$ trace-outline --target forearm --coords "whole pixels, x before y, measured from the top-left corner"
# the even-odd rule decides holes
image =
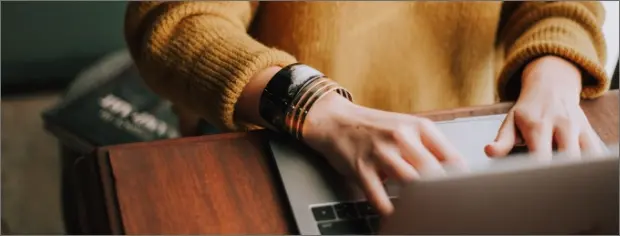
[[[264,119],[260,115],[259,111],[261,96],[268,83],[281,68],[282,67],[270,67],[260,72],[253,77],[244,89],[236,105],[236,114],[237,119],[252,123],[272,130],[276,129]],[[324,98],[316,102],[313,106],[313,110],[318,110],[318,112],[309,113],[308,119],[306,120],[306,124],[312,125],[316,126],[330,110],[337,110],[339,104],[344,103],[349,104],[350,102],[345,98],[335,92],[327,95]]]
[[[270,67],[254,75],[244,89],[235,107],[237,120],[241,120],[277,131],[287,133],[297,138],[302,138],[304,131],[310,126],[316,126],[328,117],[339,112],[344,106],[334,108],[333,104],[350,104],[351,96],[346,90],[315,69],[306,65],[297,63],[283,67]]]
[[[237,119],[264,127],[274,129],[270,124],[261,117],[259,113],[260,100],[263,92],[268,83],[281,68],[282,67],[270,67],[261,71],[251,78],[249,82],[243,90],[235,107],[235,115]]]
[[[267,47],[246,34],[246,28],[249,23],[251,9],[249,2],[231,2],[193,1],[191,2],[133,2],[129,4],[126,20],[125,31],[126,40],[135,62],[147,84],[156,92],[184,109],[191,110],[219,128],[226,130],[243,130],[252,128],[254,123],[259,123],[250,112],[236,112],[236,105],[248,83],[265,68],[283,66],[296,62],[295,58],[284,52]],[[249,122],[235,119],[238,117],[248,118]],[[251,85],[248,90],[254,91],[257,86]]]

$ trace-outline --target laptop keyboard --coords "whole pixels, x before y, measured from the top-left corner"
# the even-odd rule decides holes
[[[375,234],[378,230],[380,219],[379,215],[371,205],[366,201],[359,201],[357,202],[345,202],[329,204],[325,204],[317,206],[312,206],[311,210],[321,235],[366,234]],[[392,198],[393,202],[397,198]]]

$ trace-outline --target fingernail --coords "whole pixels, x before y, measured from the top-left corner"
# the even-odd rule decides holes
[[[492,146],[491,145],[487,145],[486,147],[485,145],[485,150],[484,150],[486,155],[491,158],[495,157],[493,156],[495,155],[492,155],[494,151]]]

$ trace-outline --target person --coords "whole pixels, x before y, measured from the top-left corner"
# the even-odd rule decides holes
[[[591,99],[601,96],[611,84],[603,68],[606,59],[604,38],[601,29],[604,19],[602,3],[593,1],[516,2],[354,1],[313,1],[269,2],[235,1],[129,2],[125,22],[125,37],[132,56],[144,79],[151,88],[177,105],[181,111],[191,112],[223,130],[240,131],[268,128],[298,139],[320,153],[341,173],[356,180],[372,204],[384,215],[394,211],[381,182],[388,178],[404,182],[442,173],[442,164],[466,167],[460,154],[430,120],[410,114],[423,111],[490,104],[500,101],[515,101],[494,141],[484,148],[489,157],[505,156],[521,137],[534,156],[550,156],[554,142],[558,149],[578,156],[584,150],[600,151],[595,134],[579,105],[581,99]]]

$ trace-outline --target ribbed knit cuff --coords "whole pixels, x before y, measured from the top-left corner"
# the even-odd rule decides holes
[[[595,98],[600,96],[608,90],[610,84],[610,80],[607,75],[604,69],[596,60],[584,56],[570,46],[551,42],[536,42],[525,46],[514,52],[513,56],[509,58],[505,66],[500,75],[498,83],[499,94],[502,99],[515,99],[518,94],[517,88],[510,85],[519,84],[511,80],[520,80],[523,69],[528,63],[540,57],[548,55],[552,55],[560,57],[572,62],[582,70],[582,86],[581,97],[587,99]]]
[[[590,33],[573,21],[565,18],[554,18],[545,20],[547,21],[538,26],[534,26],[512,45],[507,52],[507,59],[498,79],[498,94],[502,100],[513,100],[517,98],[520,90],[520,82],[523,69],[529,63],[538,58],[549,55],[552,55],[560,57],[571,62],[581,70],[582,78],[582,86],[581,97],[585,99],[595,98],[600,96],[608,90],[610,81],[603,67],[605,55],[600,55],[598,48],[606,44],[601,37],[595,36],[591,36]]]
[[[241,131],[257,128],[256,126],[248,124],[244,122],[235,120],[235,106],[244,88],[248,83],[250,78],[262,70],[272,66],[278,66],[282,67],[297,62],[293,56],[279,50],[266,47],[256,41],[247,35],[239,35],[236,37],[229,37],[216,39],[210,42],[219,44],[210,47],[209,54],[204,56],[202,61],[196,64],[204,68],[200,70],[205,72],[204,76],[209,78],[198,79],[197,84],[204,87],[204,91],[215,91],[220,94],[215,97],[216,101],[207,103],[216,105],[215,109],[203,112],[216,113],[214,114],[202,114],[214,125],[222,129]]]

